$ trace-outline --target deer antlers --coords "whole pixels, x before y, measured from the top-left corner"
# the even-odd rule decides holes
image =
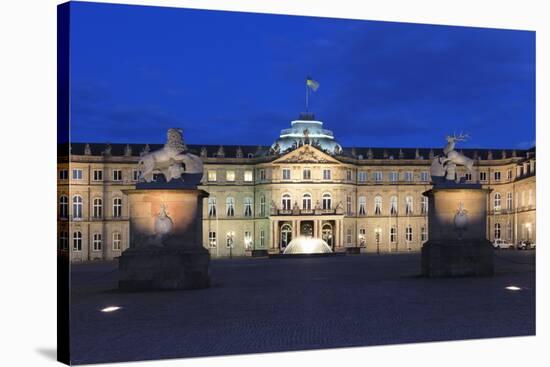
[[[454,131],[452,136],[447,135],[447,140],[458,141],[464,141],[468,139],[469,137],[469,135],[467,134],[463,134],[463,132],[462,132],[457,136],[455,132]]]

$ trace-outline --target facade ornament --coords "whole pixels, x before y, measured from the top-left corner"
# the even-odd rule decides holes
[[[85,146],[84,151],[84,155],[88,155],[86,156],[92,155],[92,153],[91,148],[89,143],[86,143]]]
[[[398,155],[399,159],[403,159],[404,157],[404,153],[402,149],[400,149]]]
[[[243,152],[241,147],[239,146],[236,151],[236,158],[243,158]]]
[[[262,147],[259,145],[258,144],[255,154],[255,156],[260,156],[262,152]]]
[[[504,159],[508,158],[507,157],[507,154],[505,150],[502,150],[501,154],[501,158]]]
[[[443,155],[438,155],[433,158],[430,170],[433,183],[441,183],[445,181],[454,181],[457,183],[461,183],[461,179],[458,179],[456,173],[456,166],[461,165],[466,167],[469,173],[473,173],[474,160],[467,157],[461,152],[456,151],[455,148],[456,142],[465,141],[469,136],[461,133],[460,135],[453,134],[446,137],[447,143],[443,150]]]
[[[220,158],[224,158],[225,156],[225,154],[223,146],[220,146],[217,151],[216,153],[216,157]]]
[[[185,167],[185,173],[194,174],[203,173],[203,165],[201,159],[195,155],[191,154],[186,151],[186,147],[183,143],[182,130],[175,128],[169,128],[167,134],[167,141],[162,149],[143,155],[138,164],[141,169],[141,175],[140,179],[150,183],[153,179],[154,173],[162,173],[165,177],[167,183],[174,179],[181,178],[184,172],[183,164]]]
[[[464,210],[464,205],[461,201],[460,203],[454,218],[454,225],[459,239],[462,239],[464,233],[467,229],[469,220],[468,219],[468,212],[465,208]]]
[[[415,159],[421,159],[420,152],[419,154],[419,150],[420,149],[416,148],[415,153]]]
[[[202,158],[206,158],[207,156],[207,151],[206,147],[202,146],[204,147],[201,147],[200,153],[200,157]]]
[[[388,151],[385,149],[383,152],[383,157],[384,159],[388,159],[389,157]]]
[[[146,144],[142,150],[142,153],[141,151],[140,156],[142,156],[148,154],[150,152],[150,148],[149,144]]]
[[[367,158],[369,159],[373,159],[374,155],[372,150],[370,147],[367,152]]]
[[[435,156],[434,153],[433,149],[430,149],[429,154],[429,158],[431,161],[434,157]]]
[[[330,161],[320,156],[316,153],[315,149],[308,146],[304,146],[304,148],[291,156],[283,160],[283,162],[288,163],[326,163]]]
[[[517,153],[515,149],[512,151],[512,157],[515,158],[517,157]]]
[[[111,156],[112,154],[112,147],[110,143],[107,143],[104,152],[103,150],[103,155],[106,156]]]
[[[125,148],[124,155],[127,156],[132,156],[132,149],[128,143]]]
[[[161,204],[161,210],[158,214],[155,220],[155,233],[161,240],[161,237],[171,232],[173,227],[173,221],[168,215],[165,204]]]
[[[351,150],[351,155],[352,157],[356,157],[357,153],[356,155],[356,149],[354,146]]]
[[[279,155],[280,153],[280,147],[277,141],[270,149],[270,155]]]
[[[493,154],[491,150],[489,150],[487,154],[487,160],[493,160]]]

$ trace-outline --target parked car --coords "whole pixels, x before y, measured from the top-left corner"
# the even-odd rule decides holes
[[[522,250],[536,249],[536,244],[530,241],[526,240],[523,240],[519,242],[517,246],[517,249]]]
[[[499,239],[495,239],[493,242],[493,247],[496,249],[514,249],[515,247],[513,243],[504,241],[505,240]]]

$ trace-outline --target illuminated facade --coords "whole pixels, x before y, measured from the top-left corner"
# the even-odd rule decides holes
[[[279,138],[270,146],[214,146],[188,145],[189,150],[202,158],[205,170],[201,188],[210,194],[203,206],[203,244],[214,257],[241,256],[281,252],[293,238],[303,235],[321,238],[336,252],[353,248],[361,252],[419,251],[428,234],[427,202],[422,193],[431,188],[429,170],[431,158],[441,152],[441,148],[383,148],[343,147],[335,141],[333,134],[310,114],[292,122],[292,128],[282,130]],[[162,147],[156,144],[96,144],[72,143],[70,159],[61,159],[58,165],[58,230],[59,246],[62,251],[69,250],[72,262],[115,258],[128,247],[129,231],[127,198],[122,190],[133,188],[139,177],[138,161],[142,153]],[[479,182],[492,190],[488,205],[488,235],[490,240],[497,238],[516,243],[524,239],[536,241],[536,217],[535,148],[527,150],[499,149],[462,149],[466,155],[476,160],[476,177],[466,177],[472,182]],[[465,170],[459,170],[459,175],[464,176]]]

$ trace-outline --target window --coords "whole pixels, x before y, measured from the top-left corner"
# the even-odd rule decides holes
[[[366,229],[364,228],[360,228],[359,231],[359,235],[358,237],[360,246],[365,246],[366,242]]]
[[[226,215],[229,217],[233,217],[235,212],[234,203],[234,198],[232,197],[227,197],[226,200]]]
[[[81,169],[73,169],[72,172],[72,178],[75,180],[82,180],[83,178],[83,170]]]
[[[229,171],[226,171],[226,181],[231,182],[235,181],[235,171],[231,170],[227,170]]]
[[[132,174],[132,180],[135,181],[139,181],[141,175],[141,171],[137,169],[133,169]]]
[[[94,233],[93,235],[92,248],[93,251],[101,251],[102,245],[102,234],[98,233]]]
[[[501,237],[501,224],[499,223],[495,223],[494,226],[494,239],[500,239]]]
[[[348,228],[346,234],[346,242],[348,246],[352,244],[352,229],[350,228]]]
[[[266,174],[265,169],[260,169],[259,172],[259,180],[261,181],[265,181],[266,179]]]
[[[351,215],[352,213],[352,197],[348,195],[346,198],[346,211],[348,215]]]
[[[512,192],[508,192],[507,195],[507,210],[512,210],[513,208],[513,196]]]
[[[405,238],[406,242],[412,242],[413,240],[413,230],[411,226],[410,225],[406,227],[405,236]]]
[[[332,206],[331,204],[332,204],[331,194],[329,193],[324,193],[322,196],[322,209],[325,210],[330,210]]]
[[[282,195],[281,204],[282,210],[291,210],[291,198],[290,194],[286,193]]]
[[[73,234],[73,251],[81,251],[82,249],[82,232],[78,231],[75,231]]]
[[[113,181],[122,181],[122,170],[113,170],[112,173]]]
[[[353,179],[352,170],[348,169],[346,172],[346,180],[348,181],[352,181]]]
[[[216,198],[214,197],[209,197],[208,200],[208,216],[211,217],[216,217],[217,215]]]
[[[464,175],[465,181],[472,181],[472,174],[470,173],[465,173]]]
[[[265,216],[266,212],[266,201],[265,196],[260,196],[260,216],[263,217]]]
[[[118,218],[122,216],[122,198],[114,198],[113,201],[113,216],[114,218]]]
[[[80,195],[76,195],[74,196],[73,197],[73,218],[76,219],[82,219],[83,215],[83,200],[81,196]]]
[[[244,241],[245,249],[249,250],[252,249],[252,244],[253,244],[251,232],[249,231],[245,231],[244,234]]]
[[[507,239],[510,241],[512,241],[513,234],[512,223],[513,222],[509,221],[507,223]]]
[[[312,201],[311,196],[311,194],[307,193],[305,193],[302,198],[302,209],[305,210],[311,210]]]
[[[383,180],[383,176],[382,172],[376,171],[378,172],[374,172],[374,178],[375,182],[381,182]]]
[[[374,214],[377,215],[381,215],[382,211],[382,198],[380,195],[375,196],[374,204],[375,202],[374,210]]]
[[[252,182],[253,180],[253,171],[251,170],[245,170],[244,175],[244,181],[247,182]]]
[[[429,181],[429,172],[425,171],[424,171],[420,173],[420,177],[421,181],[425,182]],[[471,175],[469,176],[471,177]],[[471,178],[469,179],[471,180]]]
[[[499,210],[501,209],[501,194],[497,192],[494,196],[494,210],[498,211]]]
[[[358,214],[361,215],[366,215],[366,197],[362,196],[360,196],[358,200]]]
[[[366,182],[367,180],[367,172],[365,171],[359,171],[358,174],[358,181],[361,182]]]
[[[487,179],[487,172],[479,172],[479,180],[482,181],[486,181]]]
[[[260,232],[260,245],[262,248],[265,247],[265,233],[264,229],[261,229]]]
[[[396,226],[392,226],[390,229],[390,241],[391,243],[395,243],[397,240],[397,228]]]
[[[59,217],[62,218],[68,218],[68,198],[66,195],[62,195],[59,199]]]
[[[247,196],[244,200],[244,216],[247,217],[251,217],[252,215],[252,211],[253,205],[252,198],[248,197]]]
[[[421,214],[427,214],[428,212],[428,197],[424,196],[422,196],[421,201]]]
[[[393,171],[389,173],[389,178],[390,182],[397,182],[398,180],[398,172]]]
[[[426,227],[422,226],[424,227],[421,227],[421,240],[422,242],[426,242],[427,240],[427,232]]]
[[[311,180],[311,170],[309,169],[304,169],[303,172],[303,179],[306,180]]]
[[[226,234],[226,247],[231,248],[235,247],[234,246],[234,240],[235,232],[231,231],[228,231]]]
[[[512,171],[513,170],[509,169],[507,171],[507,178],[508,180],[512,180]]]
[[[285,180],[290,180],[291,178],[291,170],[288,168],[283,168],[282,171],[282,179]]]
[[[61,231],[59,235],[59,249],[62,250],[68,250],[68,242],[69,240],[67,231]]]
[[[397,196],[391,196],[390,201],[390,215],[397,215],[398,213],[398,200]]]
[[[102,199],[100,198],[95,198],[93,201],[93,217],[96,218],[100,218],[103,216],[102,209]]]
[[[209,235],[208,239],[209,247],[212,248],[216,248],[217,244],[216,236],[216,232],[212,231],[209,231]]]
[[[413,172],[407,171],[406,173],[405,171],[404,180],[407,182],[412,182],[413,180]]]
[[[214,170],[209,170],[208,173],[208,181],[211,182],[215,182],[217,179],[217,172]]]
[[[323,172],[323,180],[331,180],[331,170],[329,169],[324,169]]]
[[[63,169],[59,170],[59,179],[62,180],[67,180],[68,178],[68,170],[66,169]]]
[[[494,174],[494,180],[496,181],[500,181],[501,179],[501,172],[499,171],[495,171]]]
[[[413,200],[412,196],[407,196],[405,199],[405,214],[410,215],[408,214],[413,214]]]
[[[93,172],[93,180],[96,181],[102,181],[103,179],[103,170],[97,169],[96,168]]]
[[[112,235],[112,245],[113,251],[120,251],[121,249],[122,237],[120,232],[114,232]]]

